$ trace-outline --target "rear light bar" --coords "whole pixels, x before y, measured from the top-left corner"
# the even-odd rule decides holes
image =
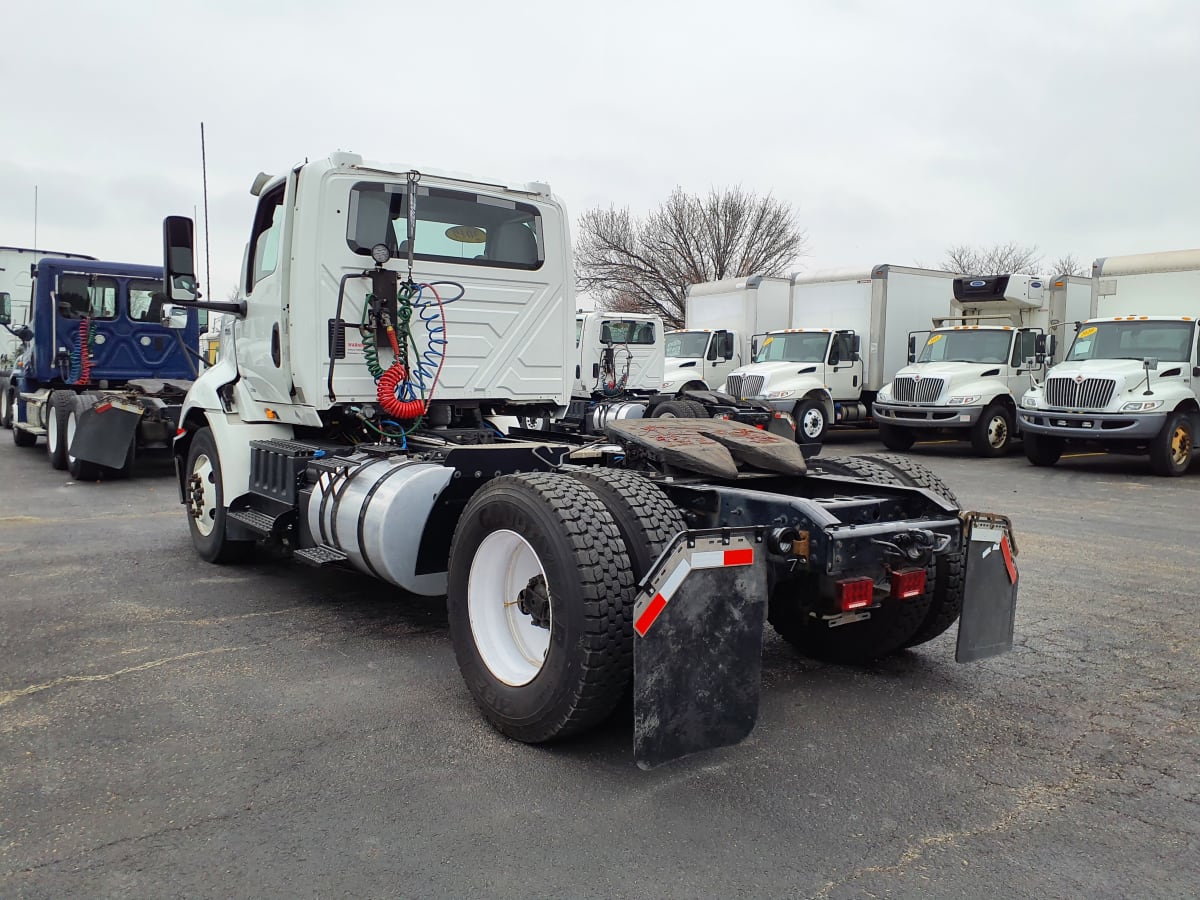
[[[926,570],[922,568],[911,568],[907,569],[891,571],[890,579],[891,587],[890,592],[892,598],[899,599],[908,599],[921,596],[925,592],[926,578]]]
[[[871,606],[874,601],[874,580],[869,577],[841,579],[836,582],[836,597],[839,608],[843,613]]]

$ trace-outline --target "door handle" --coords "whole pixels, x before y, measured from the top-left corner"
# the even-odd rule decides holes
[[[279,368],[281,364],[281,352],[279,323],[273,323],[271,345],[271,358],[276,368]]]

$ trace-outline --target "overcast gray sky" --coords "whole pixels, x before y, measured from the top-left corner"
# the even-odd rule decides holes
[[[0,72],[4,88],[0,178],[0,245],[31,245],[34,185],[39,187],[38,245],[132,262],[159,263],[161,218],[202,206],[198,122],[207,124],[213,297],[223,298],[235,284],[254,203],[247,190],[254,176],[341,148],[381,161],[550,183],[576,217],[587,207],[614,204],[645,213],[679,184],[692,192],[733,183],[792,202],[811,237],[803,269],[938,260],[947,244],[1014,240],[1090,262],[1096,256],[1200,246],[1200,3],[1192,2],[799,2],[483,2],[379,3],[114,0],[109,4],[46,1],[6,6]]]

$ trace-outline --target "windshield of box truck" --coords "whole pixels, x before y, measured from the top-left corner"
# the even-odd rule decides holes
[[[754,360],[755,363],[778,361],[820,363],[825,361],[828,346],[831,334],[827,332],[799,332],[795,333],[766,335]]]
[[[705,354],[710,336],[710,332],[676,332],[666,334],[665,353],[666,357],[685,358],[701,358]]]
[[[1013,331],[983,331],[963,330],[934,332],[929,337],[918,359],[920,363],[934,362],[1003,363],[1007,362]]]
[[[1194,325],[1191,321],[1121,321],[1111,322],[1085,323],[1078,333],[1066,359],[1071,362],[1092,359],[1129,359],[1140,360],[1150,357],[1165,361],[1185,362],[1190,359]]]

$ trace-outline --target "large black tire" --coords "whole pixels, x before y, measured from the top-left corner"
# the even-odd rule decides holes
[[[75,394],[67,391],[55,391],[51,393],[47,414],[46,437],[48,459],[52,469],[67,470],[67,452],[66,427],[68,414],[75,404]]]
[[[655,406],[652,413],[652,417],[694,418],[698,417],[692,405],[692,401],[670,400],[659,403]]]
[[[1158,476],[1177,477],[1183,475],[1189,467],[1195,445],[1194,425],[1191,415],[1182,411],[1174,411],[1167,416],[1162,429],[1151,441],[1149,447],[1149,455],[1152,471]]]
[[[1065,441],[1061,438],[1033,433],[1026,431],[1023,438],[1023,448],[1027,459],[1032,465],[1042,467],[1054,466],[1059,460],[1065,447]]]
[[[935,583],[929,612],[917,631],[903,646],[910,647],[927,642],[941,635],[957,621],[961,613],[965,587],[965,561],[961,552],[953,550],[938,557],[935,569]],[[881,454],[873,457],[875,461],[891,469],[903,483],[932,490],[956,506],[960,506],[958,498],[939,476],[926,467],[906,457]]]
[[[5,428],[11,428],[14,401],[13,396],[14,390],[10,387],[6,385],[0,388],[0,427]]]
[[[877,424],[880,441],[889,449],[896,451],[908,451],[916,441],[916,435],[913,429],[882,422]]]
[[[707,407],[701,402],[693,400],[678,401],[685,404],[691,409],[694,418],[710,418],[710,414]]]
[[[67,469],[74,480],[82,482],[90,482],[99,480],[102,472],[102,467],[97,464],[71,455],[71,439],[77,430],[79,418],[85,410],[94,405],[90,399],[78,395],[75,401],[68,413],[66,426],[67,446]]]
[[[227,516],[218,451],[210,429],[206,427],[196,432],[189,448],[185,472],[188,478],[186,489],[189,528],[195,549],[201,558],[214,563],[228,563],[246,560],[254,554],[254,541],[232,540],[227,535]]]
[[[579,468],[569,470],[570,475],[588,485],[600,498],[612,516],[628,553],[635,581],[640,581],[676,535],[688,528],[682,515],[660,488],[641,475],[633,472],[620,470]]]
[[[803,443],[818,443],[822,442],[828,428],[828,419],[826,409],[823,403],[818,400],[808,399],[797,404],[795,415],[797,441]]]
[[[623,695],[632,671],[632,607],[635,580],[617,525],[600,497],[581,481],[563,473],[527,473],[495,478],[474,494],[461,515],[450,549],[447,599],[450,634],[458,664],[468,688],[487,719],[500,731],[523,742],[540,742],[581,732],[606,719]],[[508,600],[505,586],[487,577],[490,559],[504,561],[503,553],[492,554],[492,541],[514,541],[514,534],[542,571],[544,595],[536,594],[539,575],[529,580],[527,588],[548,610],[549,635],[544,657],[529,678],[501,677],[505,671],[484,659],[502,639],[484,632],[488,610],[525,603],[525,590]]]
[[[983,457],[998,457],[1008,453],[1012,445],[1015,428],[1015,416],[1012,408],[1002,401],[997,401],[988,405],[971,429],[970,440],[976,454]]]

